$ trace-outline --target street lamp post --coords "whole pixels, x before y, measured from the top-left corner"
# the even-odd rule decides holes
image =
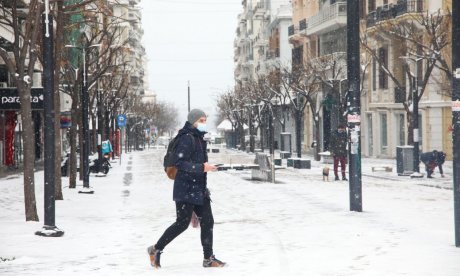
[[[452,67],[454,71],[454,77],[452,83],[452,127],[453,131],[452,135],[453,145],[453,180],[454,202],[455,241],[456,247],[460,247],[460,5],[459,1],[452,1]]]
[[[360,88],[360,38],[359,11],[360,7],[359,0],[348,0],[347,5],[347,77],[349,81],[348,89],[347,102],[348,107],[347,114],[347,121],[350,134],[349,135],[349,183],[350,211],[362,212],[362,203],[361,148],[360,127],[361,129]]]
[[[81,168],[83,173],[83,189],[80,190],[79,193],[90,194],[94,194],[94,189],[90,188],[89,181],[89,156],[90,146],[89,119],[88,112],[89,107],[88,80],[87,64],[86,59],[87,59],[86,50],[92,47],[100,47],[102,44],[95,44],[84,47],[80,47],[72,45],[65,45],[66,48],[76,48],[82,50],[83,70],[83,80],[82,93],[81,97],[82,99],[81,103],[82,107],[82,126],[83,134],[82,149],[83,160]]]
[[[55,157],[54,141],[55,137],[54,124],[54,116],[55,112],[54,99],[54,74],[53,27],[53,18],[51,14],[49,14],[49,4],[47,0],[45,4],[46,11],[42,18],[43,26],[45,31],[43,37],[44,85],[44,102],[45,130],[44,174],[44,225],[41,231],[36,231],[35,234],[40,236],[51,237],[61,237],[65,232],[59,229],[55,226],[55,187],[54,176],[55,172],[54,167]]]
[[[98,87],[97,92],[97,115],[98,119],[97,123],[98,127],[97,129],[98,135],[98,143],[97,141],[98,147],[98,171],[100,170],[102,162],[103,155],[102,154],[102,132],[103,120],[102,115],[103,113],[102,92]]]
[[[419,88],[418,79],[418,62],[423,58],[416,58],[405,56],[399,57],[414,62],[415,66],[415,73],[411,74],[413,79],[411,93],[412,91],[412,114],[413,136],[413,142],[414,146],[413,155],[413,161],[414,175],[410,177],[420,177],[419,175],[420,171],[419,166],[419,131],[418,108],[419,97],[418,86]]]

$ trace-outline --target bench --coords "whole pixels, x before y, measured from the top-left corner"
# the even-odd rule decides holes
[[[311,169],[311,160],[302,158],[288,158],[287,161],[287,165],[288,167],[292,167],[298,169]]]
[[[264,153],[256,153],[256,161],[258,168],[253,168],[251,171],[251,179],[254,180],[266,181],[271,182],[272,180],[272,163],[269,158],[269,155]],[[283,167],[275,165],[274,168],[275,170],[282,169]]]
[[[393,171],[393,167],[391,166],[372,166],[372,172],[379,171],[391,172]]]

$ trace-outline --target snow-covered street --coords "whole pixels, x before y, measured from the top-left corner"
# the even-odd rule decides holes
[[[175,219],[175,206],[172,200],[173,183],[164,174],[162,166],[163,150],[151,150],[123,154],[121,165],[117,163],[106,177],[91,176],[90,182],[95,191],[93,195],[79,194],[77,190],[64,188],[64,200],[56,202],[56,225],[66,232],[62,238],[44,238],[33,234],[43,226],[43,172],[36,173],[36,192],[41,222],[24,222],[22,176],[12,176],[0,180],[0,258],[0,275],[255,275],[417,275],[456,276],[460,274],[460,248],[454,247],[453,202],[452,190],[447,189],[452,181],[450,168],[446,169],[447,178],[417,179],[396,176],[395,172],[371,172],[371,165],[394,161],[363,158],[363,213],[349,212],[348,181],[337,181],[323,182],[321,172],[323,164],[312,162],[312,169],[299,171],[291,168],[277,171],[277,184],[249,181],[249,172],[233,171],[209,173],[208,186],[212,192],[214,220],[214,250],[216,257],[228,263],[228,268],[203,268],[199,229],[190,228],[168,246],[162,255],[162,268],[155,271],[149,264],[146,248],[155,243],[163,232]],[[251,160],[253,156],[226,150],[218,154],[210,153],[210,163],[224,163]],[[68,186],[67,178],[63,178],[63,185]]]

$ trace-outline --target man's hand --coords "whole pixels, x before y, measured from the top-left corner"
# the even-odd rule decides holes
[[[215,171],[217,171],[217,167],[213,165],[211,165],[206,162],[205,164],[204,162],[204,172]]]

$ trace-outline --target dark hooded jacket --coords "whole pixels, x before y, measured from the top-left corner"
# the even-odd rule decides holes
[[[337,130],[333,132],[330,147],[330,149],[332,156],[337,157],[346,157],[348,153],[347,148],[347,133],[346,131],[342,132],[340,132]]]
[[[188,122],[186,122],[184,126],[179,132],[179,140],[174,152],[174,163],[178,171],[174,183],[173,200],[177,202],[184,202],[196,205],[202,205],[206,192],[206,174],[204,171],[204,163],[208,161],[207,150],[207,144],[204,140],[203,137],[205,133],[199,131]]]

